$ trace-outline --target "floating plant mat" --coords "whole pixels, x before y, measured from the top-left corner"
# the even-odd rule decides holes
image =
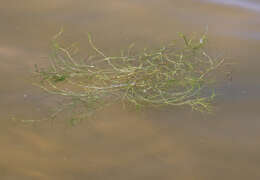
[[[211,111],[211,103],[215,96],[214,89],[210,90],[211,93],[204,93],[205,88],[208,92],[214,79],[212,75],[223,63],[225,59],[217,58],[212,58],[205,52],[204,46],[207,41],[205,34],[199,38],[188,38],[181,33],[180,36],[183,42],[181,47],[173,43],[169,44],[157,49],[145,49],[141,52],[137,52],[132,45],[118,56],[109,56],[100,49],[95,46],[89,34],[89,42],[95,54],[83,60],[78,60],[78,54],[75,47],[71,46],[65,47],[60,41],[60,34],[55,37],[52,43],[52,52],[50,60],[50,66],[46,68],[36,68],[37,85],[49,93],[70,98],[70,105],[80,104],[84,111],[80,112],[81,119],[91,115],[104,108],[113,104],[122,104],[123,107],[129,108],[134,107],[138,108],[169,106],[189,106],[194,110],[203,112],[207,112]]]

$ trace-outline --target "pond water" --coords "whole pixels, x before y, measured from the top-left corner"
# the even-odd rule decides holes
[[[260,60],[260,21],[259,4],[253,1],[217,1],[181,0],[138,0],[112,0],[108,1],[104,0],[47,0],[41,1],[27,0],[1,2],[0,10],[1,34],[0,49],[0,133],[0,180],[18,180],[68,180],[72,179],[83,180],[88,179],[99,180],[140,179],[216,180],[223,179],[232,180],[245,179],[256,180],[260,179],[260,113],[259,109],[260,105]],[[220,96],[216,104],[217,109],[214,115],[204,115],[181,109],[165,110],[141,117],[137,114],[110,109],[102,113],[92,122],[87,121],[76,127],[70,127],[66,121],[30,123],[22,123],[17,120],[37,120],[46,118],[57,98],[47,94],[32,85],[31,75],[35,64],[43,65],[47,63],[49,50],[49,41],[62,26],[65,30],[65,36],[68,41],[78,41],[81,45],[81,50],[85,50],[87,42],[86,32],[91,32],[95,39],[96,44],[107,51],[116,52],[134,42],[140,47],[151,47],[176,38],[178,32],[190,33],[195,32],[201,33],[208,29],[209,43],[209,50],[212,55],[217,54],[226,57],[228,61],[236,63],[232,66],[233,82],[225,82],[217,87],[217,92]]]

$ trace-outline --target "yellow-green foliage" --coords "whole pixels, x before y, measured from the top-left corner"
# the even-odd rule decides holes
[[[95,46],[90,35],[89,42],[95,52],[95,56],[89,56],[88,60],[80,61],[75,58],[74,48],[66,47],[59,43],[57,38],[53,41],[51,61],[51,67],[39,70],[37,67],[36,73],[40,78],[38,85],[49,93],[70,97],[75,101],[83,103],[86,108],[86,113],[114,103],[121,103],[125,108],[134,105],[135,107],[168,106],[176,106],[189,105],[193,110],[204,111],[210,111],[210,103],[216,94],[203,93],[203,90],[208,87],[211,78],[210,74],[215,70],[223,63],[224,59],[212,59],[204,50],[206,39],[204,35],[200,38],[196,39],[188,39],[185,35],[181,34],[182,39],[184,40],[183,47],[177,47],[173,44],[164,46],[158,49],[148,50],[144,50],[138,53],[134,53],[131,46],[123,53],[119,56],[109,56]]]

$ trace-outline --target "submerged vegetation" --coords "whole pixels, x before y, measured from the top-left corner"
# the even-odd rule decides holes
[[[90,35],[89,36],[89,43],[94,51],[94,56],[88,56],[88,58],[83,60],[77,60],[77,54],[74,47],[66,47],[59,42],[60,35],[57,35],[52,44],[52,51],[50,67],[45,68],[36,68],[35,72],[39,80],[37,85],[49,93],[71,98],[71,104],[75,105],[75,103],[81,104],[82,111],[81,118],[88,116],[96,111],[113,104],[120,104],[124,107],[134,107],[139,108],[148,107],[171,106],[188,106],[195,110],[203,112],[207,112],[211,110],[211,103],[215,96],[214,90],[208,90],[213,79],[211,75],[222,64],[224,60],[211,58],[204,50],[204,46],[207,41],[205,34],[199,38],[188,38],[184,35],[180,34],[183,40],[182,47],[178,45],[170,44],[157,49],[150,50],[146,49],[140,52],[136,52],[132,45],[118,56],[109,56],[104,52],[96,47]]]

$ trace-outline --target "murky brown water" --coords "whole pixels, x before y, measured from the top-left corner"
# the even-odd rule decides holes
[[[203,180],[216,180],[223,179],[232,180],[245,179],[256,180],[260,179],[260,110],[260,98],[259,94],[260,86],[260,65],[259,61],[260,33],[260,26],[259,13],[233,7],[204,3],[194,0],[164,0],[160,1],[136,0],[98,0],[51,0],[37,1],[29,0],[11,1],[1,2],[0,9],[1,35],[0,48],[0,134],[0,180],[26,180],[30,179],[37,180],[83,180],[87,179],[100,180],[154,179]],[[222,95],[217,104],[218,109],[215,115],[201,115],[176,109],[170,112],[158,112],[144,118],[134,114],[109,110],[100,115],[98,119],[73,128],[66,126],[66,121],[52,124],[42,123],[28,125],[13,122],[14,118],[21,119],[40,119],[46,116],[54,101],[53,97],[46,94],[31,85],[30,75],[34,64],[44,64],[47,60],[49,39],[59,30],[62,25],[65,30],[66,37],[70,40],[78,40],[82,44],[86,39],[86,32],[92,32],[99,47],[111,51],[126,46],[133,41],[140,46],[152,46],[176,38],[176,32],[203,32],[207,25],[209,30],[209,48],[212,53],[220,53],[238,63],[233,68],[233,82],[222,85],[218,88],[218,92]]]

